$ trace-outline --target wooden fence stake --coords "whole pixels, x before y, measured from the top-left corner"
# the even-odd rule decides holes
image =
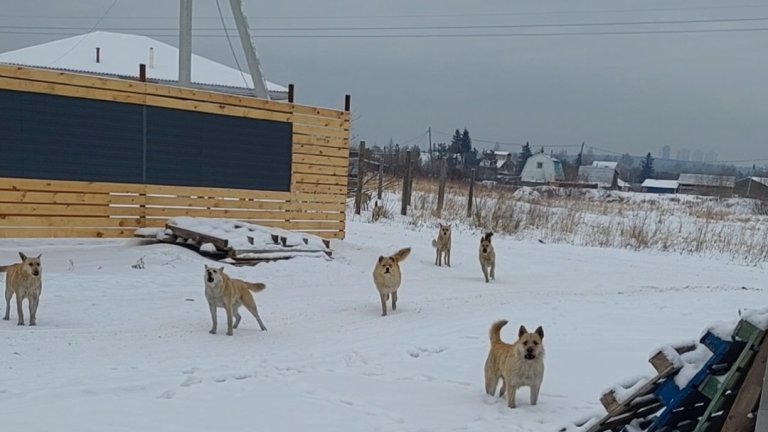
[[[415,164],[415,160],[412,156],[415,154],[410,151],[408,153],[407,169],[408,187],[407,203],[410,207],[411,203],[413,185],[413,165]]]
[[[365,160],[364,156],[365,148],[365,141],[361,141],[360,143],[358,159],[357,176],[357,185],[355,199],[355,215],[361,215],[362,199],[363,191],[364,169],[364,164]]]
[[[445,190],[447,178],[447,163],[446,159],[442,159],[440,165],[440,176],[438,194],[437,207],[436,212],[438,217],[440,218],[444,203]]]
[[[406,168],[405,175],[403,180],[403,184],[401,210],[401,215],[405,216],[407,213],[409,189],[410,181],[409,177],[410,169]],[[410,166],[411,156],[411,152],[409,149],[406,153],[406,167]]]
[[[476,170],[473,168],[470,173],[470,181],[469,192],[467,212],[467,217],[469,218],[473,217],[472,216],[473,196]]]
[[[383,192],[383,168],[384,164],[383,159],[379,161],[378,174],[378,185],[377,196],[378,200],[382,200]]]

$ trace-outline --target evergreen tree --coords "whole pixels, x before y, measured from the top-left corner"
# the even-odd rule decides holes
[[[528,158],[532,156],[532,152],[530,146],[530,145],[527,141],[526,144],[522,146],[522,150],[519,154],[517,163],[518,165],[518,173],[521,173],[523,169]]]
[[[654,159],[649,151],[641,164],[640,177],[640,182],[644,181],[645,179],[652,178],[655,173],[653,166]]]
[[[452,137],[451,142],[449,148],[449,152],[452,153],[461,153],[462,145],[462,136],[461,132],[457,129],[456,129],[454,134]]]
[[[460,153],[464,154],[468,153],[472,151],[472,144],[471,139],[468,131],[465,127],[461,136],[460,147]]]

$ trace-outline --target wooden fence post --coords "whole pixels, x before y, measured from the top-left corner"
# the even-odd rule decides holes
[[[473,168],[470,173],[470,181],[469,192],[467,212],[467,217],[470,218],[472,217],[473,195],[475,179],[475,169]]]
[[[413,187],[413,165],[415,164],[415,160],[413,157],[414,153],[409,151],[408,157],[407,164],[408,191],[407,202],[410,207],[411,203],[412,193]]]
[[[403,183],[401,211],[401,215],[407,215],[407,211],[409,196],[408,198],[409,193],[410,178],[409,180],[410,173],[410,169],[406,168],[404,176]],[[411,156],[411,152],[409,149],[406,153],[406,167],[410,167]]]
[[[382,200],[383,192],[383,168],[384,164],[383,159],[379,161],[378,174],[378,183],[377,198],[378,200]]]
[[[355,199],[355,214],[359,215],[361,214],[362,200],[363,191],[364,169],[364,163],[365,141],[361,141],[360,143],[358,159],[357,178],[357,185]]]
[[[437,217],[440,217],[444,204],[445,189],[446,185],[447,175],[447,162],[446,158],[441,160],[439,186],[438,193],[437,210],[436,208]]]

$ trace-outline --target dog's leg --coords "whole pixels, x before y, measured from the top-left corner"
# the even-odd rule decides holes
[[[506,384],[507,404],[509,408],[516,408],[515,398],[516,396],[517,387],[513,385],[509,382],[506,382]]]
[[[6,289],[5,295],[6,303],[6,309],[5,314],[3,320],[9,320],[10,318],[10,301],[13,296],[13,291],[9,290],[11,289]]]
[[[506,393],[506,383],[503,377],[501,377],[501,385],[500,389],[499,396],[503,398]]]
[[[447,268],[448,267],[450,267],[450,252],[451,250],[450,245],[446,250],[446,255],[445,260]]]
[[[28,300],[28,304],[30,316],[29,325],[31,326],[35,326],[36,324],[36,314],[39,303],[39,297],[34,297],[36,298],[29,298]]]
[[[438,245],[436,248],[436,256],[435,265],[440,266],[441,266],[441,263],[442,253],[440,245],[438,243]]]
[[[481,267],[486,283],[490,282],[489,281],[488,271],[485,263],[481,261]]]
[[[393,311],[396,310],[396,306],[397,300],[398,298],[397,293],[396,291],[392,293],[392,309]]]
[[[495,260],[491,262],[490,269],[490,278],[493,280],[495,280]]]
[[[267,329],[260,317],[258,313],[257,307],[255,302],[252,297],[249,299],[246,297],[243,302],[243,304],[246,308],[256,319],[262,331],[266,331]]]
[[[382,307],[382,312],[381,316],[386,316],[387,314],[387,305],[386,301],[387,299],[387,295],[383,294],[380,294],[381,305]]]
[[[21,296],[17,294],[16,296],[17,310],[18,318],[17,325],[22,326],[24,325],[24,318],[22,306],[22,300]]]
[[[499,377],[494,374],[486,372],[485,375],[485,389],[487,394],[491,396],[495,395],[498,384]],[[503,386],[502,389],[503,392]]]
[[[233,309],[234,305],[231,303],[227,302],[226,304],[225,302],[225,308],[227,316],[227,327],[228,329],[226,334],[229,336],[233,336]]]
[[[208,302],[211,315],[212,322],[212,326],[209,332],[211,334],[216,334],[217,330],[217,313],[216,306],[214,302],[208,301],[210,302]]]
[[[241,320],[241,316],[239,312],[239,307],[234,307],[233,311],[235,319],[234,328],[235,329],[237,329]]]
[[[540,388],[540,384],[535,384],[530,387],[530,399],[531,405],[536,405],[537,403]]]

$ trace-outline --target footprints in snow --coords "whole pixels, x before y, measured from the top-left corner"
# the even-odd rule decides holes
[[[421,347],[417,347],[407,350],[408,355],[413,358],[418,358],[424,355],[434,355],[439,354],[447,350],[447,347],[443,346],[439,346],[441,347],[429,348]]]
[[[211,382],[219,384],[224,383],[230,380],[240,381],[256,377],[258,375],[254,374],[241,372],[229,374],[215,375],[208,378],[202,377],[196,374],[200,369],[196,367],[192,367],[181,371],[182,374],[186,376],[183,381],[179,384],[179,388],[189,388],[205,382]],[[282,377],[297,375],[303,373],[303,370],[291,367],[272,367],[276,375]],[[168,389],[156,397],[159,399],[173,399],[176,395],[176,390],[172,389]]]

